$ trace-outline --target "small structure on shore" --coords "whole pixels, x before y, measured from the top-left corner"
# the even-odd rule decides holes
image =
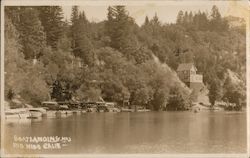
[[[191,89],[196,89],[203,85],[203,76],[199,74],[197,74],[197,69],[193,63],[183,63],[179,65],[177,69],[177,73],[180,79]]]
[[[204,84],[203,83],[203,75],[199,74],[197,74],[197,69],[194,64],[195,63],[182,63],[178,66],[177,71],[177,73],[181,81],[185,83],[187,87],[188,87],[192,90],[193,96],[194,96],[193,101],[198,102],[202,102],[205,104],[207,104],[209,102],[207,97],[207,93],[208,93]]]

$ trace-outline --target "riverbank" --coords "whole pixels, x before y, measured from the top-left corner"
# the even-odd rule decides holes
[[[111,102],[57,102],[50,101],[42,102],[41,107],[34,107],[28,104],[25,104],[18,100],[16,100],[9,102],[5,101],[5,119],[23,119],[30,118],[51,117],[65,117],[70,115],[75,114],[79,115],[85,113],[94,113],[99,112],[97,113],[109,112],[113,113],[126,112],[150,112],[151,110],[139,105],[123,106],[119,106],[115,103]],[[227,104],[223,106],[218,104],[212,107],[208,105],[206,105],[199,103],[193,103],[191,107],[183,110],[184,111],[188,110],[196,113],[206,111],[211,111],[215,112],[220,111],[242,111],[239,109],[235,110],[235,106],[231,106]],[[181,109],[177,109],[174,111],[181,111]],[[169,110],[165,109],[164,111]],[[12,109],[11,106],[9,106],[12,105]],[[158,110],[161,111],[163,110]]]

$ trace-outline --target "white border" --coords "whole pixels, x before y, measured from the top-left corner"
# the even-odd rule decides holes
[[[44,0],[3,0],[1,3],[1,63],[1,97],[0,95],[1,103],[1,147],[4,147],[4,123],[3,125],[4,117],[4,6],[32,6],[51,5],[49,4],[64,6],[81,5],[85,5],[89,6],[92,5],[96,6],[111,5],[135,5],[139,6],[146,5],[153,5],[157,6],[168,5],[187,5],[191,6],[195,4],[202,5],[208,1],[190,1],[189,0],[185,1],[151,0],[146,1],[144,0],[136,0],[138,1],[128,0],[124,1],[112,0],[107,1],[103,0],[82,0],[84,1],[78,0]],[[35,157],[80,157],[123,157],[121,158],[130,157],[173,157],[171,158],[184,157],[188,158],[197,157],[205,157],[207,158],[212,157],[216,157],[220,158],[223,157],[227,158],[232,157],[238,158],[246,157],[250,156],[250,129],[249,120],[250,108],[248,108],[249,103],[250,91],[250,80],[248,79],[250,76],[250,69],[249,71],[250,65],[249,61],[250,59],[250,23],[249,19],[250,15],[250,9],[249,14],[247,18],[246,27],[247,31],[246,32],[246,60],[247,68],[246,66],[247,88],[247,140],[247,153],[243,154],[91,154],[77,154],[79,155],[71,154],[64,155],[60,154],[39,154],[33,155],[27,154],[23,155],[13,154],[5,154],[3,148],[1,148],[1,157]],[[244,2],[249,3],[249,1],[242,1]],[[209,2],[213,3],[215,1],[209,1]]]
[[[0,154],[1,154],[0,156],[2,156],[4,152],[3,153],[3,148],[2,148],[4,144],[3,138],[4,134],[3,130],[4,128],[3,119],[6,118],[2,115],[4,115],[4,7],[1,1],[1,58],[0,56],[1,62],[0,61],[1,67],[0,65],[1,70],[0,72],[1,76],[0,81],[1,81],[0,86],[1,84],[0,89],[1,87],[0,96],[1,94],[0,98],[1,104],[0,103],[1,107],[0,107],[1,109],[1,150]]]
[[[247,154],[80,154],[78,155],[70,154],[65,155],[67,154],[50,155],[42,154],[36,155],[20,154],[13,154],[9,155],[4,155],[4,157],[16,157],[39,157],[58,158],[100,158],[129,158],[127,157],[135,158],[133,157],[140,158],[182,158],[224,158],[247,158]]]
[[[15,6],[39,6],[52,4],[55,5],[71,6],[76,5],[97,6],[116,5],[126,5],[135,6],[133,5],[140,6],[151,5],[155,6],[170,5],[176,6],[177,5],[181,6],[185,5],[186,6],[190,6],[199,5],[199,6],[207,4],[208,1],[212,3],[220,3],[231,2],[235,2],[235,0],[223,0],[212,0],[203,0],[205,1],[199,0],[2,0],[2,4],[6,6],[6,5]],[[242,3],[242,2],[246,3],[249,1],[245,0],[239,0],[237,1]]]
[[[249,106],[250,96],[250,78],[249,80],[250,76],[250,10],[247,18],[246,21],[246,60],[247,68],[246,66],[247,70],[246,75],[247,86],[246,84],[247,88],[247,152],[249,158],[250,156],[250,120],[249,122],[250,116],[250,110]]]

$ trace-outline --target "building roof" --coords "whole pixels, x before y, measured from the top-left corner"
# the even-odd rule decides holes
[[[195,71],[197,71],[197,70],[193,63],[182,63],[181,65],[180,63],[177,69],[177,71],[182,71],[189,70],[193,68],[194,68]]]

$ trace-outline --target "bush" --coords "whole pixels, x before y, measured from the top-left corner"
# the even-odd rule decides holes
[[[166,106],[166,110],[175,111],[183,110],[187,110],[187,103],[184,98],[183,96],[178,89],[179,88],[174,87],[170,89],[170,93],[168,99],[167,105]]]

